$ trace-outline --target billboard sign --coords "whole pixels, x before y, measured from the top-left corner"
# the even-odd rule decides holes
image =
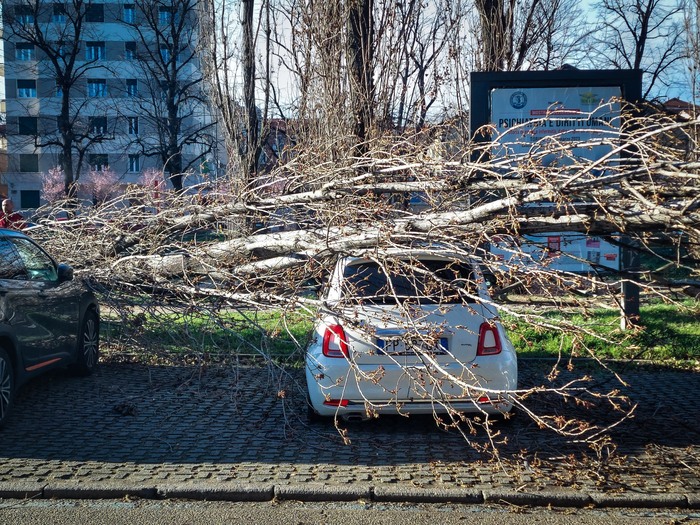
[[[493,152],[498,157],[517,157],[530,154],[540,146],[550,145],[554,140],[563,147],[570,146],[570,154],[581,159],[598,160],[611,151],[610,139],[615,139],[620,126],[621,110],[621,88],[617,86],[578,87],[516,88],[494,88],[490,92],[491,122],[496,131],[493,139],[498,146]]]
[[[543,166],[569,165],[581,161],[595,161],[609,155],[613,149],[620,126],[621,112],[621,88],[617,86],[579,86],[572,87],[522,88],[493,88],[490,93],[491,123],[496,132],[493,138],[492,156],[515,162],[538,154]],[[619,248],[596,238],[591,238],[570,232],[548,232],[537,236],[524,236],[521,248],[527,255],[526,260],[532,264],[536,262],[561,271],[587,272],[592,270],[592,265],[617,270],[620,266]],[[492,250],[500,256],[506,255],[495,245]],[[601,241],[605,246],[604,253],[599,249]],[[599,170],[593,174],[602,175],[603,171]],[[608,164],[615,158],[606,160]]]

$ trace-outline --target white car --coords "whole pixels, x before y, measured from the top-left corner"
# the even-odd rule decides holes
[[[489,297],[485,280],[474,262],[464,257],[437,250],[383,252],[381,257],[342,258],[337,263],[324,294],[326,312],[321,314],[306,354],[306,375],[309,397],[309,417],[336,416],[345,419],[367,419],[382,413],[424,414],[448,412],[494,414],[506,413],[512,409],[511,392],[517,388],[517,357]]]

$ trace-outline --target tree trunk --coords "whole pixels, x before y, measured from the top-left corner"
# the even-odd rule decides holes
[[[257,161],[259,153],[259,126],[256,103],[255,92],[256,69],[255,60],[255,45],[253,33],[253,24],[254,4],[253,0],[242,0],[243,14],[242,24],[243,32],[243,55],[244,87],[244,100],[246,123],[246,143],[244,168],[247,181],[249,181],[254,177],[257,170]]]
[[[374,90],[373,77],[373,21],[372,16],[373,0],[351,0],[349,6],[348,35],[348,56],[351,98],[353,117],[353,133],[357,141],[357,152],[362,155],[366,149],[365,143],[369,137],[369,132],[373,123]]]

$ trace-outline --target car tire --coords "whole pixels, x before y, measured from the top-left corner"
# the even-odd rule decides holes
[[[84,317],[78,337],[78,341],[76,351],[76,360],[71,369],[78,375],[86,376],[92,374],[97,366],[99,355],[99,319],[95,310],[88,310]]]
[[[13,365],[4,349],[0,348],[0,427],[2,427],[8,418],[14,402],[15,387],[14,370]]]

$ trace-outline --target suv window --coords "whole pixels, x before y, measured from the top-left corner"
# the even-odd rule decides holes
[[[0,279],[10,279],[27,280],[27,272],[23,261],[13,243],[6,239],[0,239]]]
[[[52,259],[36,245],[30,241],[26,239],[17,238],[12,241],[17,251],[26,270],[26,278],[33,280],[49,281],[56,282],[58,278],[56,267]]]
[[[456,289],[464,289],[469,296],[478,296],[478,288],[472,269],[468,264],[449,261],[433,260],[423,260],[421,261],[398,261],[384,267],[375,262],[365,262],[345,266],[343,283],[343,295],[347,298],[352,297],[364,303],[387,304],[395,304],[397,300],[415,300],[423,304],[447,304],[465,301],[471,302],[475,301],[474,297],[460,296]]]

